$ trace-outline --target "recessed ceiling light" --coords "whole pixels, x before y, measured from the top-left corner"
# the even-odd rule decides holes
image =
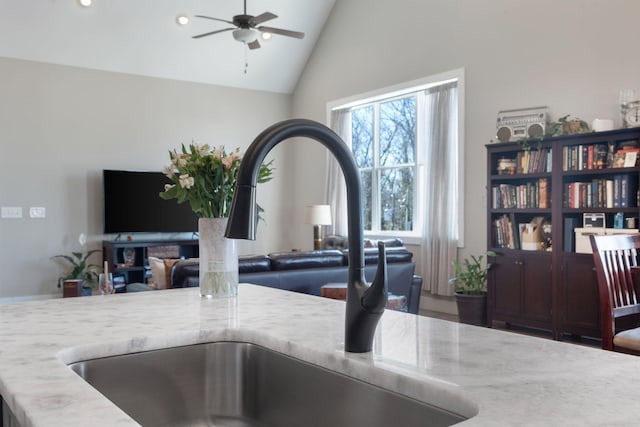
[[[268,40],[272,38],[272,33],[268,32],[262,32],[262,37],[264,40]]]
[[[185,25],[189,23],[189,17],[184,15],[178,15],[176,19],[178,24],[181,25]]]
[[[92,0],[79,0],[80,5],[84,7],[88,7],[91,6],[92,2]]]

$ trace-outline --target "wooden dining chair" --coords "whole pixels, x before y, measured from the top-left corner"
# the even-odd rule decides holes
[[[600,301],[600,307],[602,342],[602,349],[632,354],[640,355],[640,329],[638,322],[640,315],[640,301],[638,297],[638,282],[640,275],[640,234],[627,235],[620,234],[616,235],[590,235],[597,276]]]

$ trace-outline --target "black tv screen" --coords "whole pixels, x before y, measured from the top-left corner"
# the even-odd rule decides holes
[[[197,232],[197,217],[192,211],[188,202],[178,204],[176,200],[164,200],[160,198],[159,193],[164,190],[165,184],[172,182],[161,172],[148,172],[113,170],[103,170],[104,206],[104,233],[122,233],[145,232],[159,233],[172,232]]]

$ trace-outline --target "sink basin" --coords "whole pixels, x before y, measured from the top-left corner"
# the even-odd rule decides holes
[[[386,426],[448,426],[464,421],[463,417],[381,388],[253,344],[238,342],[214,342],[96,359],[74,363],[69,367],[140,424],[144,426],[231,426],[235,427],[256,426],[272,427],[305,426],[365,426],[369,427]]]

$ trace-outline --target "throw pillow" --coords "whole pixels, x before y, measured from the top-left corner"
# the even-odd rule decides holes
[[[167,285],[165,270],[165,265],[163,260],[157,257],[149,256],[148,258],[148,262],[151,269],[153,283],[155,284],[156,289],[166,289]]]
[[[151,269],[152,279],[157,289],[166,289],[171,287],[171,272],[172,266],[180,259],[162,259],[157,257],[149,256],[148,258],[148,262]]]
[[[163,260],[165,272],[165,280],[166,288],[172,288],[171,275],[172,268],[175,263],[179,261],[179,259],[165,259]]]

